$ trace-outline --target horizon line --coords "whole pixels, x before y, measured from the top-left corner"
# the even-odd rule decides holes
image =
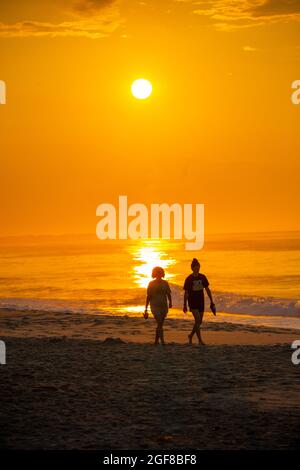
[[[118,239],[99,240],[94,232],[63,232],[61,233],[46,233],[32,234],[28,233],[24,234],[14,234],[0,235],[0,239],[7,239],[18,238],[16,239],[25,238],[52,238],[75,237],[88,237],[95,236],[95,240],[102,241],[127,241]],[[300,229],[295,229],[293,230],[275,230],[253,231],[224,232],[214,232],[206,233],[206,237],[219,236],[255,235],[278,234],[289,233],[293,234],[300,233]],[[172,238],[166,239],[171,241],[180,242],[180,240],[175,240]],[[146,239],[151,241],[151,236]],[[134,240],[129,239],[133,242]]]

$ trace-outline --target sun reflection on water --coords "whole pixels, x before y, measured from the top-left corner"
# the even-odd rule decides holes
[[[155,266],[161,266],[164,270],[176,263],[175,259],[171,257],[164,251],[165,245],[165,241],[157,240],[142,240],[132,251],[134,263],[133,272],[134,282],[144,289],[152,278],[151,274],[152,270]],[[166,279],[171,280],[175,275],[168,272],[166,274]]]

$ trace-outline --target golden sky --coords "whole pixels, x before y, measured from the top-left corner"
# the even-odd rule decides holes
[[[0,4],[0,77],[7,85],[7,104],[0,107],[1,140],[0,145],[1,164],[0,183],[1,213],[0,235],[74,233],[93,233],[96,226],[95,208],[102,202],[117,202],[118,195],[128,195],[129,201],[150,204],[154,202],[205,203],[206,233],[299,230],[300,107],[291,103],[291,83],[300,77],[300,0],[209,0],[205,1],[177,0],[138,1],[82,0],[39,1],[35,0],[2,0]],[[131,82],[138,77],[148,78],[153,84],[153,94],[147,101],[136,101],[130,93]]]

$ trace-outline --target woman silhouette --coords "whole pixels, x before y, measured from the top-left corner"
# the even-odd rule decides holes
[[[210,307],[214,315],[216,315],[216,308],[212,298],[212,294],[209,288],[209,283],[205,275],[200,273],[200,262],[195,257],[191,264],[192,273],[186,279],[183,287],[185,292],[184,299],[183,311],[187,313],[187,304],[194,317],[195,322],[192,330],[188,337],[190,345],[195,333],[200,344],[205,344],[202,339],[200,328],[202,323],[204,312],[204,294],[203,290],[205,289],[211,302]]]
[[[165,344],[164,339],[163,324],[168,312],[168,308],[172,308],[172,304],[171,291],[168,282],[163,279],[165,275],[163,268],[159,267],[155,267],[152,271],[152,277],[154,280],[149,283],[147,290],[146,306],[145,307],[144,317],[148,319],[148,306],[150,302],[151,311],[157,323],[156,333],[154,345],[158,345],[159,339],[163,345]]]

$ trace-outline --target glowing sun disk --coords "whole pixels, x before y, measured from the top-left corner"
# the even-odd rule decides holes
[[[148,80],[141,78],[134,81],[131,86],[131,91],[134,97],[137,99],[143,100],[147,98],[151,95],[152,91],[152,84]]]

